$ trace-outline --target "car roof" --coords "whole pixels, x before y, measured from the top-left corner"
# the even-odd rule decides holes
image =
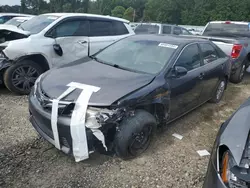
[[[90,14],[82,13],[45,13],[47,14],[42,14],[45,15],[53,16],[64,17],[80,16],[86,17],[90,17],[103,18],[108,19],[115,20],[126,23],[129,23],[130,21],[125,19],[114,17],[107,15]]]
[[[32,15],[27,14],[13,13],[0,13],[0,16],[23,16],[21,17],[26,16],[34,16]]]
[[[137,35],[133,35],[129,37],[133,39],[145,40],[149,40],[162,42],[169,43],[176,45],[184,45],[195,42],[206,42],[210,41],[208,39],[198,38],[194,36],[192,36],[186,35],[188,36],[180,35],[175,35],[153,34],[139,34]]]
[[[212,21],[208,23],[224,23],[229,22],[233,24],[237,24],[248,25],[249,23],[250,22],[236,21]]]
[[[149,23],[145,22],[141,22],[143,23],[137,23],[137,25],[156,25],[160,26],[161,25],[172,26],[176,26],[178,25],[172,24],[163,23],[159,23],[147,22]]]

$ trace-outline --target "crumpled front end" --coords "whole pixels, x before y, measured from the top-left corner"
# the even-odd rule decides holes
[[[68,154],[72,154],[77,162],[88,158],[89,153],[96,151],[107,154],[113,154],[113,144],[114,136],[118,126],[118,122],[123,118],[126,113],[125,109],[115,109],[87,107],[85,113],[84,110],[86,101],[65,101],[62,99],[58,100],[56,113],[53,118],[55,100],[48,98],[44,92],[40,88],[38,83],[40,79],[40,77],[29,97],[30,121],[39,134],[59,149]],[[55,131],[55,126],[57,130]]]

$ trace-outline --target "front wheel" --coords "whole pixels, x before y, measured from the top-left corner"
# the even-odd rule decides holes
[[[23,95],[29,94],[36,80],[42,72],[42,71],[41,67],[34,62],[30,60],[24,60],[20,62],[10,66],[4,73],[4,83],[7,88],[12,92]]]
[[[156,121],[154,116],[148,112],[143,110],[136,110],[134,116],[129,117],[121,122],[119,131],[117,131],[115,138],[115,148],[116,154],[120,157],[124,159],[129,159],[137,157],[147,149],[149,145],[151,140],[152,132],[153,128],[156,127]]]
[[[215,92],[212,97],[210,101],[208,102],[215,103],[219,103],[221,100],[224,94],[224,92],[226,88],[226,80],[221,80],[218,85]]]

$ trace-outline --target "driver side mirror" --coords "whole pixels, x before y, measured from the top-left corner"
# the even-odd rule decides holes
[[[185,67],[179,66],[175,66],[174,69],[174,75],[177,77],[181,77],[186,75],[188,71]]]

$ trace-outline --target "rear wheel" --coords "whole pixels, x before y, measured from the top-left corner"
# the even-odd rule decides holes
[[[213,96],[209,102],[214,103],[219,103],[221,100],[224,94],[224,92],[226,88],[226,84],[227,84],[225,79],[224,79],[220,81],[218,85],[214,94],[213,95]]]
[[[153,128],[156,127],[156,121],[154,116],[146,111],[142,110],[137,110],[136,112],[135,110],[135,115],[126,119],[121,122],[119,131],[117,131],[115,138],[115,148],[116,154],[120,157],[124,159],[129,159],[137,157],[139,155],[145,151],[148,147],[150,143],[152,134]]]
[[[246,68],[246,67],[245,63],[239,67],[234,74],[231,75],[230,80],[231,82],[236,84],[239,83],[243,80],[245,74]]]
[[[42,71],[41,67],[34,62],[30,60],[22,60],[24,61],[15,64],[6,69],[6,71],[4,73],[4,83],[7,88],[11,91],[15,93],[23,95],[28,94],[29,94],[36,80],[43,71]]]

